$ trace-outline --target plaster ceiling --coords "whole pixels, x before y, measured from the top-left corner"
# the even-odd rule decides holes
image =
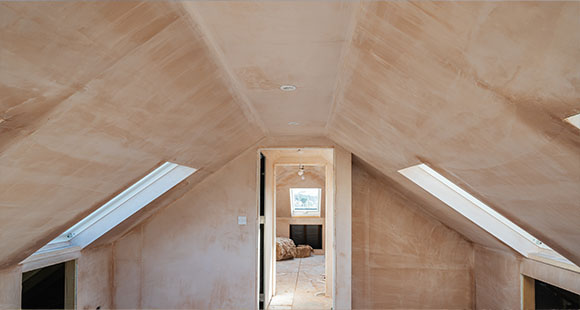
[[[103,203],[165,161],[171,161],[201,169],[198,178],[215,170],[261,138],[264,133],[244,114],[245,109],[232,93],[226,74],[220,69],[196,28],[191,25],[189,18],[178,4],[155,2],[70,2],[0,3],[0,83],[1,91],[0,116],[5,120],[0,125],[0,254],[0,266],[20,261]]]
[[[560,119],[580,111],[580,14],[580,2],[335,2],[331,1],[245,2],[122,2],[0,2],[0,223],[0,267],[22,259],[166,159],[200,169],[195,178],[204,177],[265,136],[327,136],[380,171],[446,224],[479,244],[494,244],[470,223],[445,210],[440,202],[418,189],[395,171],[424,161],[576,263],[580,263],[580,132]],[[280,92],[280,84],[295,84],[296,92]],[[287,125],[291,121],[300,122],[299,126]]]
[[[397,170],[423,161],[574,262],[580,263],[580,137],[579,130],[562,121],[564,117],[580,111],[580,32],[572,29],[580,29],[580,3],[462,2],[371,2],[361,5],[350,48],[345,58],[335,109],[328,127],[328,136],[410,190],[418,193],[416,186],[398,174]],[[428,198],[427,210],[436,205],[433,198]],[[461,225],[449,225],[455,229],[462,230]],[[442,221],[449,223],[447,217],[442,214]]]
[[[328,1],[262,1],[242,2],[220,1],[214,2],[192,1],[183,3],[215,46],[216,52],[230,72],[234,83],[241,94],[258,114],[257,118],[263,123],[267,132],[272,135],[322,135],[332,106],[334,90],[337,80],[341,55],[348,37],[348,32],[352,19],[354,4],[350,2]],[[296,85],[297,90],[292,92],[282,92],[279,87],[286,84]],[[298,126],[287,123],[298,122]]]

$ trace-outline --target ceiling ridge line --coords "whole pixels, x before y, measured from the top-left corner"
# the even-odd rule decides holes
[[[205,24],[202,16],[201,16],[191,7],[192,3],[187,2],[179,4],[182,10],[180,10],[181,14],[186,20],[191,27],[193,31],[198,33],[205,44],[208,50],[210,56],[215,62],[218,68],[222,70],[225,74],[226,87],[229,88],[232,96],[237,105],[241,108],[244,115],[250,122],[254,122],[260,129],[265,136],[269,136],[269,132],[254,106],[247,96],[241,91],[242,88],[240,82],[236,79],[234,74],[227,64],[223,52],[216,43],[208,28]]]
[[[356,27],[358,23],[360,12],[363,8],[362,1],[357,1],[353,4],[349,3],[349,5],[352,5],[349,23],[347,30],[345,34],[345,38],[341,52],[340,58],[338,64],[338,70],[332,94],[331,105],[324,129],[325,136],[328,136],[330,124],[333,120],[336,113],[338,102],[341,101],[344,95],[344,83],[345,79],[343,78],[349,71],[346,64],[348,56],[352,49],[352,42]]]

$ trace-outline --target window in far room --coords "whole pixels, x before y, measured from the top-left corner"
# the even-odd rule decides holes
[[[291,210],[293,217],[310,216],[320,216],[321,200],[321,188],[290,188]]]

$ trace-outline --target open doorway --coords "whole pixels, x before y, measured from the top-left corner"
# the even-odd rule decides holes
[[[263,250],[264,266],[263,270],[264,296],[264,304],[269,309],[331,309],[333,304],[332,295],[332,263],[334,251],[332,239],[333,219],[333,153],[332,149],[266,149],[260,151],[266,158],[263,172],[264,178],[264,192],[263,199],[265,207],[263,229],[264,233]]]
[[[22,282],[21,309],[75,309],[76,300],[76,261],[69,261],[25,272],[22,275]]]
[[[331,297],[326,295],[326,283],[324,254],[325,200],[325,180],[326,176],[325,165],[315,165],[290,164],[288,165],[275,165],[275,176],[276,242],[276,290],[270,304],[270,309],[293,307],[299,308],[330,309],[332,305]]]

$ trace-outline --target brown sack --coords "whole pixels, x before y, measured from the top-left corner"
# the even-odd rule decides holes
[[[307,245],[298,245],[300,246],[296,247],[296,255],[293,257],[297,258],[301,258],[310,257],[313,250],[313,249],[311,246]]]
[[[277,237],[276,240],[276,259],[277,261],[282,260],[291,259],[295,257],[296,251],[296,247],[292,239],[286,238]]]

